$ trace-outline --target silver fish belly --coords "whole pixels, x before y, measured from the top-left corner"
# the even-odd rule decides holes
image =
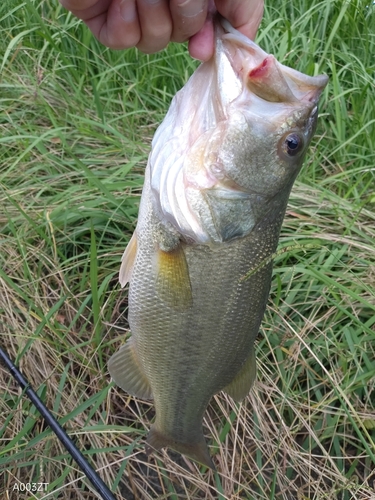
[[[271,256],[275,252],[291,188],[300,169],[308,146],[316,127],[318,99],[327,82],[325,75],[310,77],[282,65],[222,19],[216,19],[216,56],[199,67],[185,86],[175,97],[165,119],[155,134],[146,172],[137,227],[123,257],[120,275],[121,286],[129,282],[129,322],[132,334],[130,340],[109,360],[109,369],[115,383],[136,397],[155,400],[156,418],[147,438],[147,451],[168,446],[214,469],[202,429],[203,415],[212,396],[223,389],[237,402],[246,397],[256,376],[254,343],[265,309],[270,287],[272,270]],[[251,268],[256,270],[247,280],[242,279]]]

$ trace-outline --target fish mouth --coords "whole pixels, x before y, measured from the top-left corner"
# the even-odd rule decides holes
[[[251,93],[268,102],[276,102],[294,105],[302,104],[312,108],[317,104],[318,100],[328,81],[327,75],[309,76],[279,63],[273,55],[269,55],[255,43],[237,30],[225,19],[221,18],[217,26],[224,31],[221,37],[224,49],[234,71],[242,80],[243,88],[247,87]]]

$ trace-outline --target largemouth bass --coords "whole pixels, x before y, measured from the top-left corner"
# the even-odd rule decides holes
[[[132,334],[130,340],[109,360],[109,371],[115,382],[132,396],[154,400],[156,419],[147,437],[146,451],[169,447],[213,468],[202,428],[203,416],[211,397],[223,389],[236,401],[241,401],[248,394],[256,374],[254,346],[269,294],[272,269],[271,257],[276,249],[289,195],[316,127],[318,99],[327,82],[326,75],[310,77],[281,64],[219,17],[216,21],[216,48],[214,57],[201,65],[174,98],[167,115],[155,134],[146,171],[137,227],[123,256],[119,280],[122,286],[129,282],[129,322]],[[242,279],[250,269],[257,269],[247,280]]]

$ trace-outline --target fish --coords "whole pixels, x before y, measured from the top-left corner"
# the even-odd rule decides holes
[[[327,83],[327,75],[309,76],[282,64],[230,25],[228,21],[218,16],[215,20],[215,53],[210,60],[201,64],[173,99],[166,115],[154,136],[147,166],[136,228],[123,255],[119,278],[122,288],[129,282],[128,315],[131,337],[109,360],[109,372],[115,383],[133,397],[154,401],[156,416],[146,439],[146,453],[168,447],[210,468],[215,469],[203,431],[203,417],[212,396],[223,390],[239,403],[247,396],[256,377],[256,363],[254,345],[267,304],[272,276],[272,256],[277,248],[280,231],[292,186],[301,168],[307,149],[316,129],[319,98]]]

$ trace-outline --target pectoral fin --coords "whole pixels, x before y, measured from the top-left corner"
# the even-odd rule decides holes
[[[137,251],[137,237],[135,232],[134,232],[126,248],[121,261],[121,265],[119,275],[119,281],[122,288],[130,281],[135,262]]]
[[[134,342],[131,338],[123,347],[110,358],[108,365],[109,371],[111,376],[117,385],[130,394],[141,399],[153,399],[152,391],[147,377],[143,370],[134,347]]]
[[[192,306],[192,293],[188,267],[184,251],[181,245],[170,251],[158,250],[156,256],[156,272],[157,276],[156,287],[158,295],[166,304],[180,310],[185,310]]]
[[[254,348],[252,352],[243,366],[240,371],[230,384],[227,385],[223,390],[232,397],[232,399],[238,402],[242,401],[246,397],[249,392],[254,381],[256,376],[256,362]]]

